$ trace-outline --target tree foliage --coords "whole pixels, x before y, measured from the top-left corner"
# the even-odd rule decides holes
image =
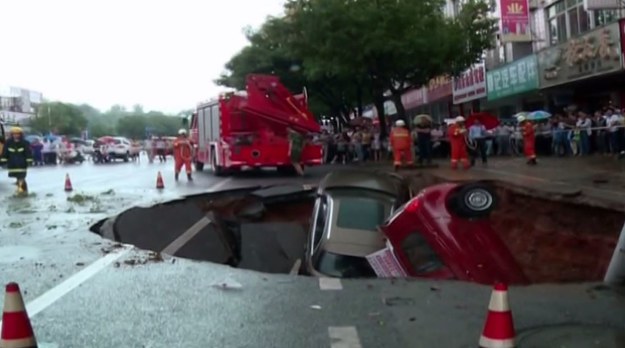
[[[96,138],[107,135],[125,136],[130,138],[141,139],[151,134],[160,135],[175,135],[182,124],[182,115],[172,116],[156,111],[145,112],[141,105],[134,105],[131,111],[120,105],[116,105],[103,112],[87,104],[78,105],[56,102],[41,104],[39,114],[28,124],[35,133],[46,134],[50,132],[71,136],[80,136],[82,131],[88,130],[90,138]]]
[[[309,86],[310,95],[317,96],[329,113],[348,113],[354,105],[361,107],[363,102],[374,102],[378,110],[382,110],[386,92],[390,91],[400,118],[405,116],[401,96],[407,89],[427,84],[430,79],[442,75],[456,75],[481,59],[485,50],[491,47],[497,22],[487,16],[491,9],[489,0],[467,0],[456,18],[447,18],[443,12],[445,0],[289,0],[285,6],[287,16],[268,19],[260,29],[248,35],[249,45],[231,59],[226,65],[227,72],[217,82],[223,85],[243,89],[245,76],[249,73],[271,73],[279,76],[291,90],[301,86]]]

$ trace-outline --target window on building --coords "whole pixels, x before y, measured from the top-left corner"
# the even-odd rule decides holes
[[[591,21],[591,14],[583,9],[583,0],[561,0],[550,6],[547,10],[549,33],[549,41],[552,46],[563,42],[569,38],[581,35],[593,28]],[[608,17],[607,19],[613,20],[617,17]],[[595,19],[595,27],[597,24],[597,19]],[[597,12],[606,12],[604,11],[594,11]],[[610,13],[615,11],[606,11]]]
[[[612,22],[618,19],[618,11],[616,10],[596,10],[598,11],[594,11],[594,22],[595,26],[600,26],[611,23]]]

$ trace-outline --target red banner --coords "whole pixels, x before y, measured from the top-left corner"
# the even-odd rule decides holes
[[[419,89],[414,89],[407,92],[402,95],[402,104],[406,110],[410,110],[419,106],[423,105],[427,103],[427,93],[425,88],[417,88]]]
[[[428,102],[433,102],[440,99],[451,96],[452,94],[452,86],[451,79],[447,76],[440,76],[429,81],[427,92],[427,96]]]
[[[529,0],[500,0],[501,16],[501,42],[522,42],[531,41],[530,22]]]

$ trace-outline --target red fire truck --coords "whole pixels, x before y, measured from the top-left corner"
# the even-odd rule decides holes
[[[294,96],[280,82],[278,77],[266,75],[249,75],[246,80],[246,91],[227,93],[212,101],[199,104],[191,120],[191,138],[196,147],[195,165],[197,170],[202,170],[206,163],[210,166],[215,175],[222,175],[247,168],[277,167],[279,171],[286,173],[294,172],[288,154],[289,147],[287,131],[288,127],[307,135],[320,132],[320,127],[307,106],[307,99],[305,94]],[[302,164],[308,166],[322,164],[322,146],[307,141],[302,154]]]

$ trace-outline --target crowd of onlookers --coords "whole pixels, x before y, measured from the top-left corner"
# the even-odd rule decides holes
[[[582,111],[555,113],[551,118],[536,122],[536,151],[539,156],[584,156],[592,154],[616,155],[625,154],[625,115],[622,111],[610,107],[591,113]],[[391,151],[388,137],[382,140],[380,136],[380,128],[376,125],[348,126],[339,132],[324,131],[319,139],[324,147],[324,163],[343,163],[387,160],[391,158]],[[497,127],[486,132],[485,147],[486,156],[501,156],[518,155],[522,153],[522,138],[519,126],[512,118],[502,120]],[[431,130],[430,134],[426,135],[431,143],[432,157],[445,158],[449,156],[449,146],[447,136],[447,125],[433,123],[428,126]],[[416,154],[418,156],[418,138],[423,135],[414,127],[411,133]]]

